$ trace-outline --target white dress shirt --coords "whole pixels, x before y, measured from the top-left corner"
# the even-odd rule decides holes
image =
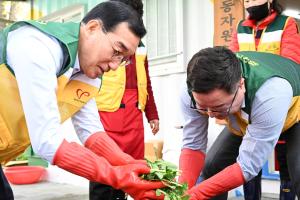
[[[43,33],[30,25],[26,25],[9,33],[7,41],[7,64],[13,69],[18,85],[20,95],[30,139],[33,149],[38,155],[52,163],[54,155],[64,138],[62,133],[58,131],[61,125],[61,121],[57,103],[56,93],[57,87],[57,75],[62,66],[63,58],[63,53],[60,44],[55,38]],[[77,134],[81,142],[84,143],[90,135],[96,132],[104,130],[99,119],[98,110],[94,99],[91,99],[85,106],[72,117],[72,121]],[[80,68],[77,56],[72,75],[79,72]]]

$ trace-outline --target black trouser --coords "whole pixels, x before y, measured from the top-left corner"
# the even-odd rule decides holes
[[[258,175],[251,180],[249,181],[243,185],[244,192],[244,196],[245,200],[260,200],[261,198],[261,179],[262,171],[260,171]]]
[[[275,148],[276,153],[277,157],[276,157],[278,161],[279,165],[280,179],[280,200],[295,200],[295,193],[292,182],[291,181],[288,169],[287,158],[287,146],[286,142],[287,139],[288,134],[282,134],[282,135],[279,140],[282,141],[284,141],[286,143],[278,143]]]
[[[286,134],[286,154],[287,164],[288,170],[293,187],[298,198],[299,200],[300,198],[300,156],[299,152],[300,148],[300,123],[298,123],[288,130],[283,134]]]
[[[110,186],[102,184],[95,182],[90,182],[89,189],[89,199],[92,200],[127,200],[127,195],[121,190],[117,190]]]
[[[242,137],[237,136],[229,132],[226,127],[219,135],[207,154],[203,171],[204,180],[212,176],[235,162],[239,152],[239,147],[242,141]],[[300,148],[300,124],[298,123],[282,134],[286,134],[286,149],[287,147],[286,155],[288,167],[289,175],[290,173],[292,183],[294,187],[296,195],[300,198],[300,156],[299,152]],[[227,199],[227,192],[223,194],[211,199]]]
[[[0,166],[0,200],[14,200],[13,193],[11,188],[3,172],[1,165]]]

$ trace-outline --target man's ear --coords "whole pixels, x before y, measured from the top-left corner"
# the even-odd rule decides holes
[[[243,77],[240,79],[240,82],[239,87],[243,90],[241,91],[245,92],[245,79]]]
[[[243,86],[244,84],[245,79],[242,77],[240,80],[240,86]]]
[[[96,31],[99,32],[97,31],[102,30],[102,21],[94,19],[92,20],[91,20],[84,25],[86,26],[84,26],[87,33],[92,33]]]

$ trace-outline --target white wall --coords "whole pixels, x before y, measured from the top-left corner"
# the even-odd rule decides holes
[[[173,127],[183,125],[179,105],[179,95],[182,84],[185,84],[186,75],[185,70],[184,72],[160,76],[151,76],[152,86],[160,118],[160,132],[154,137],[150,131],[149,126],[145,119],[145,140],[156,139],[164,139],[164,147],[163,151],[165,159],[178,165],[178,159],[180,151],[181,143],[182,130],[179,130]],[[207,0],[203,1],[195,0],[183,0],[183,43],[184,69],[185,69],[192,56],[201,49],[207,47],[212,46],[213,42],[213,4]],[[214,138],[217,135],[214,133],[210,135]],[[211,131],[216,132],[214,126],[213,126]],[[151,74],[151,68],[150,70],[150,76]]]

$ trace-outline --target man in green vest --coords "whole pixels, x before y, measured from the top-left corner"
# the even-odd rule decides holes
[[[300,113],[300,65],[290,60],[274,54],[259,52],[240,52],[235,54],[224,47],[205,48],[195,54],[187,66],[187,85],[183,90],[181,97],[181,106],[185,121],[183,132],[183,145],[180,157],[180,167],[182,171],[180,182],[189,182],[192,186],[202,171],[203,182],[189,190],[190,200],[219,199],[227,199],[227,191],[243,184],[257,175],[271,154],[281,134],[285,135],[287,140],[287,160],[292,183],[299,199],[300,191],[300,157],[299,153],[300,135],[299,117]],[[222,131],[206,155],[209,116],[227,120],[227,127]]]
[[[139,161],[124,153],[105,132],[99,121],[96,104],[94,98],[98,93],[101,82],[100,78],[104,72],[117,69],[118,66],[127,62],[129,56],[134,53],[141,39],[146,33],[143,23],[134,10],[121,2],[105,2],[99,4],[88,13],[80,23],[65,23],[26,21],[13,24],[0,32],[0,93],[2,97],[0,103],[0,160],[1,164],[13,159],[25,150],[30,143],[36,153],[54,165],[95,182],[99,182],[123,190],[135,199],[158,199],[162,197],[156,197],[154,189],[163,187],[162,182],[150,182],[139,179],[139,174],[151,172],[149,168],[144,161]],[[61,123],[71,117],[76,133],[84,146],[65,140],[60,130]],[[12,200],[13,194],[0,166],[0,189],[1,199]]]

